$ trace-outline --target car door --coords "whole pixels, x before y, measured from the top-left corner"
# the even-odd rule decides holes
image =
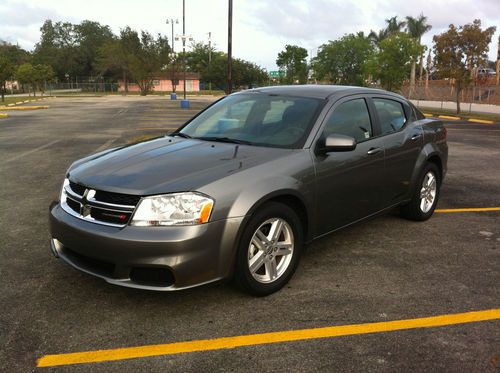
[[[385,151],[385,188],[388,194],[388,206],[400,202],[408,192],[411,178],[415,165],[423,144],[423,132],[422,125],[416,119],[410,106],[403,100],[391,97],[377,96],[373,96],[369,101],[374,112],[373,116],[378,122],[380,133]]]
[[[321,235],[365,217],[376,212],[385,204],[383,187],[384,159],[384,140],[376,137],[365,97],[361,96],[352,96],[337,102],[326,116],[320,129],[314,149],[313,156],[316,174],[316,193],[317,199],[316,214],[316,234]],[[320,154],[317,150],[326,137],[331,134],[339,134],[353,137],[357,142],[356,149],[349,151]]]

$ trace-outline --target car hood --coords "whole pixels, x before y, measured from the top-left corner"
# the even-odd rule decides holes
[[[102,153],[75,162],[69,171],[69,178],[75,182],[95,189],[127,194],[146,195],[196,190],[216,180],[289,154],[293,150],[204,141],[193,139],[184,139],[176,137],[164,137]]]

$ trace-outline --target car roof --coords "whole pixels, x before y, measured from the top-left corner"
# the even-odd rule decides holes
[[[333,96],[345,96],[355,94],[386,94],[399,98],[403,98],[403,97],[394,93],[379,89],[353,86],[329,85],[286,85],[284,86],[274,86],[257,88],[243,91],[239,93],[250,93],[254,92],[271,94],[282,95],[307,97],[325,99],[327,99]]]

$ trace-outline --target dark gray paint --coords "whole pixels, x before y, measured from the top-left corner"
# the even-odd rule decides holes
[[[172,269],[177,283],[173,286],[162,290],[180,289],[228,277],[231,272],[239,235],[246,219],[265,201],[277,197],[294,197],[307,210],[307,239],[310,240],[409,200],[421,167],[432,157],[437,157],[444,175],[446,171],[447,147],[442,123],[434,120],[422,120],[407,124],[398,132],[381,137],[377,118],[369,101],[373,97],[391,98],[406,105],[406,100],[400,96],[379,90],[351,87],[323,86],[296,86],[257,89],[250,92],[323,98],[325,104],[303,148],[293,150],[206,142],[198,140],[166,137],[102,153],[74,163],[69,170],[70,179],[96,189],[128,194],[147,195],[187,191],[197,191],[213,197],[216,201],[210,224],[193,227],[106,227],[82,221],[67,214],[57,205],[51,209],[51,235],[72,249],[85,255],[117,263],[117,272],[113,278],[105,278],[110,282],[128,286],[144,287],[128,281],[127,270],[132,266],[166,266]],[[322,154],[318,149],[325,118],[344,100],[361,97],[367,100],[374,129],[374,137],[358,144],[353,151]]]

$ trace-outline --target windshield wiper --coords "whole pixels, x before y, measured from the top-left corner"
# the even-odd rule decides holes
[[[252,145],[253,143],[249,141],[236,139],[225,137],[197,137],[196,139],[204,140],[208,141],[212,141],[230,143],[247,145]]]
[[[174,132],[168,135],[169,136],[178,136],[180,137],[189,139],[193,137],[191,136],[181,132]]]

